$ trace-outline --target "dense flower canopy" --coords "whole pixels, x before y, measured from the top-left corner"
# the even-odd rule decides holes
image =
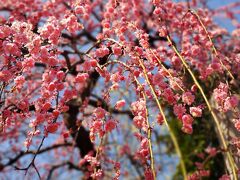
[[[50,179],[54,176],[59,178],[108,179],[164,179],[166,174],[181,179],[200,179],[204,177],[217,177],[223,179],[238,179],[239,166],[239,149],[240,113],[239,109],[240,65],[240,45],[239,2],[232,2],[217,8],[209,8],[206,0],[173,1],[169,0],[29,0],[0,0],[0,164],[1,178],[14,178],[18,176],[43,179]],[[201,137],[201,142],[196,140],[192,145],[197,151],[189,152],[184,149],[186,143]],[[215,22],[220,17],[233,27],[233,31]],[[214,158],[221,160],[222,170],[214,168]],[[214,141],[200,130],[210,130],[204,133],[214,134]]]

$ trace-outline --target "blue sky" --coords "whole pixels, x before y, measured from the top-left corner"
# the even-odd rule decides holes
[[[209,7],[212,8],[218,8],[222,6],[236,2],[239,2],[239,0],[209,0],[208,3]],[[231,31],[235,29],[235,28],[228,20],[220,18],[215,18],[216,22],[220,25],[227,29],[229,31]],[[237,17],[239,23],[240,19],[240,14],[239,14],[235,17]],[[240,10],[240,6],[239,5],[238,10]]]

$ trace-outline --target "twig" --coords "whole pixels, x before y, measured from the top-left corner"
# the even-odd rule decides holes
[[[15,167],[16,170],[25,170],[26,171],[25,174],[26,175],[30,167],[33,166],[37,173],[40,180],[41,180],[41,177],[35,165],[35,160],[38,154],[38,153],[40,150],[42,146],[45,139],[45,135],[42,139],[42,140],[35,154],[34,155],[34,156],[32,160],[29,165],[25,168],[20,168],[16,166]]]

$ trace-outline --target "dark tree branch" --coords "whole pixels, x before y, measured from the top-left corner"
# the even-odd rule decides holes
[[[8,166],[10,166],[14,164],[21,158],[26,155],[33,154],[41,154],[60,147],[72,146],[72,143],[65,143],[63,144],[58,144],[54,145],[41,149],[37,152],[38,151],[26,151],[28,152],[21,151],[18,155],[13,158],[12,158],[4,165],[3,166],[4,168]]]
[[[72,163],[72,162],[66,161],[68,162],[63,162],[63,163],[52,166],[52,167],[49,172],[47,179],[48,180],[50,180],[55,170],[57,170],[57,169],[62,167],[68,165],[68,168],[71,169],[78,170],[79,171],[83,171],[83,169],[78,167],[78,166]]]
[[[42,139],[42,140],[38,148],[36,153],[35,153],[33,158],[29,165],[25,168],[20,168],[16,166],[15,167],[16,170],[21,170],[26,171],[25,174],[26,174],[31,166],[33,166],[37,173],[40,180],[41,180],[41,177],[37,168],[35,164],[35,160],[38,154],[38,153],[40,150],[46,137],[44,136]]]
[[[113,113],[114,114],[123,114],[128,115],[130,119],[134,119],[132,118],[134,117],[131,111],[129,110],[118,110],[114,108],[108,106],[108,105],[105,101],[100,98],[96,99],[99,101],[100,101],[101,105],[102,108]],[[100,104],[96,101],[90,99],[88,102],[88,104],[93,106],[96,107]]]

